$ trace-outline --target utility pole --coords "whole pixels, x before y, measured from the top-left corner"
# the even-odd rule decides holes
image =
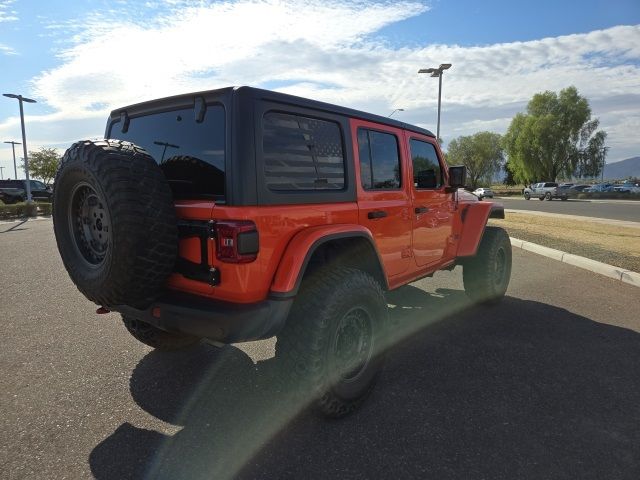
[[[28,158],[26,141],[26,137],[24,119],[23,102],[32,103],[37,103],[36,100],[24,97],[18,94],[5,93],[3,96],[10,98],[18,99],[19,105],[22,134],[22,140],[24,157],[26,186],[27,203],[32,203],[31,187],[30,183]]]
[[[20,142],[10,141],[6,141],[3,143],[11,144],[12,146],[13,155],[14,171],[14,179],[17,180],[17,169],[15,151],[15,145],[21,145],[21,143]]]

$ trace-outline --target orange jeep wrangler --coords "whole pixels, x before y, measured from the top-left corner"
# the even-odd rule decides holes
[[[462,263],[465,291],[474,301],[491,302],[504,297],[511,273],[511,245],[504,229],[485,226],[489,217],[504,218],[504,208],[464,192],[465,166],[448,166],[431,131],[376,115],[275,92],[241,86],[183,95],[133,105],[111,112],[103,141],[78,141],[66,151],[55,180],[53,216],[57,244],[66,269],[79,290],[103,312],[118,311],[131,335],[153,348],[170,350],[189,346],[204,338],[223,343],[264,339],[277,335],[276,355],[286,359],[289,375],[308,383],[319,410],[328,415],[340,416],[354,409],[370,391],[381,367],[388,324],[385,292]]]

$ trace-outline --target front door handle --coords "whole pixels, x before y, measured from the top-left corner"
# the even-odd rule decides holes
[[[428,207],[420,206],[421,207],[416,207],[414,211],[415,211],[416,214],[428,213],[429,209]]]
[[[387,217],[387,212],[382,210],[374,210],[376,211],[372,211],[368,212],[368,215],[367,215],[369,219],[375,219]]]

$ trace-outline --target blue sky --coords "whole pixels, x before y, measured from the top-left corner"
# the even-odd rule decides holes
[[[185,0],[152,0],[141,2],[125,0],[51,1],[0,0],[0,93],[12,92],[38,99],[38,104],[27,106],[27,138],[30,149],[49,145],[63,150],[76,139],[101,137],[109,109],[147,99],[195,90],[242,84],[276,89],[382,114],[401,107],[400,119],[435,130],[436,80],[416,73],[419,68],[450,61],[454,67],[444,77],[442,131],[445,143],[455,137],[484,129],[504,133],[513,114],[523,110],[533,93],[574,85],[590,99],[593,112],[609,135],[609,162],[640,154],[638,134],[640,127],[640,1],[608,1],[593,0],[554,2],[411,0],[389,1],[248,0],[216,2]],[[0,141],[21,139],[16,102],[0,97]],[[0,166],[12,165],[10,148],[0,142]]]

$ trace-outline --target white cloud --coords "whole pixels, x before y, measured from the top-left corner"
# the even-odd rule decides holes
[[[0,44],[0,55],[17,55],[17,52],[12,48],[6,45],[2,44]]]
[[[17,21],[19,19],[16,11],[12,9],[11,5],[15,3],[15,0],[0,0],[0,23],[7,22]]]
[[[621,96],[640,96],[640,26],[619,26],[600,31],[529,41],[469,47],[454,45],[432,45],[411,48],[394,46],[375,35],[383,27],[428,11],[428,6],[417,0],[396,2],[317,0],[308,1],[246,0],[209,3],[180,0],[169,2],[147,2],[143,15],[130,14],[114,11],[89,15],[82,20],[83,29],[73,31],[72,41],[59,52],[60,65],[37,76],[33,82],[36,97],[54,110],[58,128],[43,130],[48,122],[42,121],[32,127],[40,141],[50,138],[53,144],[77,136],[71,129],[81,124],[75,120],[105,118],[109,109],[157,97],[231,85],[285,85],[278,90],[387,115],[394,107],[406,108],[397,118],[435,130],[437,91],[437,80],[417,73],[417,69],[451,61],[453,68],[444,75],[442,132],[445,140],[482,129],[504,132],[513,114],[524,109],[533,94],[542,90],[559,90],[573,84],[592,101],[594,116],[601,116],[602,127],[609,131],[612,160],[640,149],[637,139],[637,120],[640,116],[640,104],[628,105],[623,117],[616,117],[610,103]],[[96,112],[95,105],[104,105],[104,110]],[[7,130],[0,124],[0,134]]]

